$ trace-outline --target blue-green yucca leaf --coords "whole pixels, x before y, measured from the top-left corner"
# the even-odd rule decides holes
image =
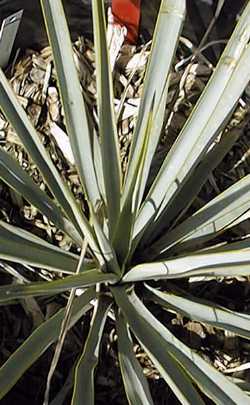
[[[126,293],[125,289],[114,288],[113,292],[117,303],[121,309],[130,327],[146,351],[155,363],[159,362],[161,364],[165,359],[166,353],[172,360],[172,367],[177,371],[179,366],[183,371],[183,378],[176,381],[177,383],[177,388],[172,387],[176,395],[183,393],[178,397],[182,403],[196,404],[203,403],[197,392],[196,397],[192,389],[187,386],[183,389],[184,378],[189,375],[196,385],[217,404],[223,405],[227,404],[236,405],[243,403],[250,404],[250,398],[239,388],[207,362],[193,350],[179,340],[151,314],[134,292]],[[165,363],[164,367],[166,374],[172,369]]]
[[[118,339],[118,352],[119,360],[122,376],[127,398],[130,405],[153,405],[153,401],[150,392],[147,380],[143,373],[142,369],[138,361],[135,356],[133,349],[133,342],[123,315],[121,311],[116,317],[117,322],[116,323]]]
[[[54,58],[65,116],[66,124],[80,177],[90,206],[91,217],[95,217],[99,205],[103,203],[97,181],[94,163],[92,147],[92,141],[86,111],[78,77],[73,57],[73,52],[66,20],[61,0],[41,0],[42,7]],[[100,244],[94,246],[90,239],[89,244],[101,264],[103,264],[103,257],[108,263],[110,260],[110,251],[113,254],[111,245],[105,236],[101,228],[94,225],[95,231]],[[108,245],[108,249],[104,250],[100,243],[101,241],[105,241],[104,245]],[[106,156],[106,161],[112,158]],[[106,257],[106,251],[108,251],[108,257]],[[98,221],[93,220],[94,224]],[[86,234],[87,238],[90,235]]]
[[[200,245],[216,236],[225,230],[239,223],[245,219],[245,214],[249,215],[250,205],[250,175],[247,175],[217,196],[203,207],[157,241],[152,247],[152,257],[166,254],[169,250],[177,252],[190,248],[194,251]]]
[[[98,120],[99,126],[103,173],[105,188],[106,200],[109,222],[110,238],[113,236],[119,215],[120,211],[121,179],[121,169],[119,153],[118,137],[115,119],[113,96],[113,86],[106,36],[106,29],[104,9],[104,2],[99,0],[92,0],[93,19],[95,51],[96,69],[97,91]]]
[[[186,404],[204,404],[204,403],[194,387],[191,381],[188,377],[185,370],[181,366],[171,355],[168,351],[165,340],[154,328],[154,322],[151,326],[137,310],[134,305],[134,294],[126,293],[125,289],[119,288],[113,288],[112,291],[117,304],[123,314],[126,321],[137,338],[140,342],[147,353],[158,369],[162,376],[173,391],[181,403]],[[140,301],[138,308],[139,309],[141,305],[146,309]],[[150,314],[150,319],[153,316]]]
[[[93,250],[98,258],[102,257],[99,246],[92,229],[86,217],[80,210],[73,196],[65,182],[63,181],[52,162],[48,154],[40,140],[38,135],[22,107],[21,107],[6,78],[1,69],[0,70],[0,103],[1,109],[4,113],[21,140],[25,148],[28,152],[41,171],[50,190],[53,194],[67,216],[72,222],[81,235],[85,235],[88,240],[90,248]]]
[[[249,395],[250,395],[250,383],[246,381],[239,378],[233,377],[229,377],[231,381],[244,391]]]
[[[250,75],[246,64],[250,63],[250,44],[246,49],[244,53],[241,58],[240,63],[236,68],[227,86],[224,91],[223,97],[221,99],[218,103],[217,108],[213,115],[207,128],[207,133],[204,129],[204,134],[208,135],[209,131],[219,134],[221,130],[231,114],[230,105],[233,106],[238,99],[250,79]],[[188,182],[191,177],[189,172],[187,180],[184,180],[184,185],[180,186],[179,190],[176,193],[176,197],[171,199],[171,202],[167,202],[168,198],[166,195],[163,201],[162,206],[160,209],[160,213],[162,212],[168,217],[168,221],[174,219],[170,217],[170,212],[167,208],[173,206],[178,198],[179,194],[184,186],[186,181]],[[163,222],[160,214],[157,214],[155,223],[152,224],[152,227],[156,230],[158,234],[161,234],[164,222]],[[192,156],[195,156],[195,151],[191,151],[190,160],[192,160]],[[224,117],[224,120],[220,126],[220,119]],[[217,131],[216,128],[217,124],[218,126]],[[196,172],[193,170],[192,174]],[[184,165],[184,171],[186,170]],[[198,148],[197,144],[195,147]],[[189,165],[189,162],[186,164]]]
[[[74,62],[72,46],[65,16],[61,0],[54,0],[53,2],[46,0],[41,0],[41,3],[44,15],[49,38],[53,52],[54,59],[65,116],[66,124],[72,148],[83,187],[84,187],[87,198],[92,207],[92,216],[97,205],[101,200],[99,189],[97,183],[92,153],[90,129],[89,130],[87,115],[82,94],[79,80]],[[97,243],[90,243],[90,246],[99,258],[100,256],[99,247]],[[86,221],[86,227],[89,226]]]
[[[75,380],[73,396],[71,405],[77,405],[83,403],[87,405],[94,405],[95,401],[94,388],[94,372],[98,362],[99,350],[106,319],[112,301],[109,297],[100,296],[97,300],[88,336],[81,356],[76,366],[75,373]]]
[[[250,50],[249,46],[246,48],[250,35],[250,12],[245,13],[244,13],[223,54],[217,67],[203,93],[172,148],[166,157],[160,170],[151,188],[139,214],[134,233],[134,237],[139,237],[155,216],[165,210],[176,196],[195,168],[207,151],[209,147],[226,123],[236,104],[240,96],[247,84],[250,78],[250,74],[247,67],[250,59]],[[246,8],[249,11],[250,5]]]
[[[100,267],[101,267],[106,271],[113,273],[120,274],[121,270],[118,262],[116,253],[108,238],[103,231],[102,226],[95,215],[91,217],[91,219],[92,223],[95,230],[97,239],[99,244],[101,253],[100,252],[99,259]]]
[[[146,155],[148,145],[149,141],[154,118],[153,115],[154,103],[154,99],[153,97],[151,109],[148,114],[147,121],[147,126],[145,129],[145,134],[143,147],[141,151],[141,155],[138,161],[138,167],[135,168],[135,175],[132,182],[130,184],[130,188],[128,191],[126,200],[123,205],[115,235],[114,236],[113,244],[119,261],[122,263],[126,263],[129,258],[133,253],[131,249],[133,230],[139,206],[139,201],[140,185],[143,178],[143,171]]]
[[[59,86],[65,117],[65,121],[73,152],[82,184],[85,190],[86,196],[94,209],[99,200],[101,199],[95,173],[91,143],[91,136],[88,124],[87,114],[73,56],[72,46],[69,32],[61,0],[40,0],[44,16],[47,31],[52,50]]]
[[[68,187],[64,182],[57,171],[41,141],[37,133],[23,109],[19,103],[10,85],[1,69],[0,70],[0,105],[1,109],[21,140],[25,148],[42,173],[49,188],[55,197],[65,213],[79,231],[82,232],[81,226],[82,220],[79,209]]]
[[[204,253],[192,254],[176,258],[163,260],[158,262],[146,263],[135,266],[122,278],[123,282],[129,282],[164,279],[174,279],[192,277],[225,277],[250,276],[250,262],[249,249],[229,251],[229,250],[217,252],[209,251]]]
[[[3,286],[0,287],[0,304],[6,303],[6,302],[23,298],[31,296],[46,296],[58,294],[73,288],[84,288],[95,285],[99,283],[110,283],[112,284],[118,281],[118,277],[112,274],[108,273],[104,273],[99,270],[95,269],[85,270],[79,274],[71,275],[55,281],[47,282],[35,282],[23,285],[12,284]],[[83,264],[84,267],[84,261]]]
[[[250,237],[244,237],[244,238],[238,241],[230,243],[226,242],[223,242],[216,245],[216,244],[206,248],[203,248],[197,251],[197,253],[217,253],[226,251],[241,250],[249,249],[250,245]]]
[[[0,258],[18,263],[23,262],[35,266],[50,270],[68,273],[74,273],[76,270],[79,258],[77,255],[64,251],[61,249],[26,231],[4,222],[0,220]]]
[[[167,210],[162,212],[154,221],[153,226],[148,228],[143,236],[145,243],[149,246],[156,239],[158,234],[162,233],[171,226],[174,227],[171,223],[174,217],[176,222],[179,221],[191,205],[203,186],[206,182],[214,169],[218,166],[223,159],[230,150],[242,133],[242,126],[239,127],[237,127],[225,133],[221,140],[215,144],[202,160],[194,172],[181,189],[174,200],[170,204]],[[245,120],[244,118],[244,125],[249,119],[248,114]]]
[[[236,334],[244,337],[250,340],[250,315],[229,310],[226,308],[221,307],[204,300],[191,297],[186,298],[178,294],[162,292],[146,285],[147,292],[146,294],[146,298],[167,309],[181,314],[186,317],[190,318],[193,320],[211,325],[216,328],[220,328],[228,330]]]
[[[0,399],[2,399],[11,389],[28,368],[44,353],[46,349],[58,339],[62,322],[65,314],[65,309],[63,308],[48,320],[35,329],[29,337],[9,358],[2,366],[0,369]],[[91,308],[90,301],[94,299],[96,295],[95,289],[90,287],[87,291],[74,301],[71,319],[70,321],[69,328],[70,328]]]
[[[100,193],[101,193],[105,208],[107,205],[107,199],[105,190],[104,173],[103,174],[102,159],[101,146],[100,144],[98,135],[94,129],[93,132],[93,151],[94,161],[97,179],[99,187]]]
[[[185,15],[185,0],[163,0],[159,11],[157,23],[155,28],[151,51],[144,81],[142,98],[136,125],[135,131],[133,135],[129,160],[122,201],[125,203],[133,181],[136,174],[136,169],[141,158],[141,151],[145,142],[145,133],[147,126],[147,118],[152,106],[153,99],[154,101],[154,107],[153,112],[154,120],[150,135],[144,163],[142,179],[140,183],[139,203],[141,201],[147,180],[148,175],[153,156],[160,137],[164,117],[166,100],[168,91],[168,80],[173,58],[176,50],[180,33]]]
[[[47,194],[39,188],[30,177],[20,166],[17,161],[8,154],[4,149],[0,148],[0,177],[11,187],[15,190],[33,205],[51,221],[60,229],[66,233],[80,246],[82,242],[82,239],[78,232],[77,232],[70,221],[65,217],[60,209],[53,200],[49,198]]]

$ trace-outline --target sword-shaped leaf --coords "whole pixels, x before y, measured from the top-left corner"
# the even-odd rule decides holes
[[[17,161],[8,154],[4,149],[0,148],[0,177],[11,187],[15,190],[33,205],[51,221],[60,229],[66,233],[79,245],[81,245],[82,238],[68,219],[64,217],[63,213],[53,200],[43,191],[34,182],[31,178],[20,166]]]
[[[81,356],[76,366],[75,373],[75,380],[73,396],[71,405],[77,405],[83,403],[87,405],[94,405],[94,372],[98,362],[98,357],[102,335],[106,320],[107,314],[111,304],[111,300],[106,297],[100,296],[97,301],[94,312],[88,336]]]
[[[191,297],[186,298],[178,294],[164,292],[164,293],[151,287],[146,285],[147,290],[146,297],[163,307],[181,314],[184,316],[196,321],[209,324],[216,328],[220,328],[228,330],[236,334],[244,337],[250,340],[250,316],[246,314],[237,312],[218,306],[207,301]]]
[[[148,247],[157,237],[157,235],[162,235],[169,227],[174,218],[178,217],[178,220],[185,214],[204,184],[205,184],[213,170],[218,166],[224,157],[230,150],[241,134],[244,126],[238,125],[235,128],[225,133],[220,142],[215,144],[212,148],[206,155],[195,170],[191,177],[187,180],[174,200],[170,204],[167,210],[157,216],[148,228],[143,236],[143,240],[147,243]],[[249,115],[243,121],[245,125],[249,119]]]
[[[150,134],[143,170],[143,175],[140,183],[139,204],[143,195],[154,153],[159,140],[165,114],[165,108],[168,91],[168,87],[169,75],[175,53],[185,14],[185,0],[162,0],[153,37],[152,47],[144,81],[143,92],[135,130],[132,140],[131,149],[128,166],[128,172],[126,176],[122,201],[125,202],[133,181],[134,176],[136,176],[136,169],[141,158],[141,151],[145,142],[145,134],[147,127],[147,118],[154,103],[154,107],[152,113],[154,119]]]
[[[154,362],[156,360],[162,364],[166,357],[166,352],[172,360],[172,366],[176,369],[181,368],[188,382],[187,374],[197,386],[217,404],[223,405],[225,404],[236,405],[240,403],[250,403],[249,397],[240,389],[227,378],[204,360],[196,353],[179,340],[151,314],[134,292],[127,294],[124,289],[117,289],[115,293],[115,298],[123,313],[130,327],[145,349]],[[182,384],[184,381],[178,380],[178,386],[174,391],[176,395],[182,391],[183,397],[178,398],[184,403],[188,403],[192,404],[203,403],[198,394],[195,395],[191,389],[186,382],[185,390]],[[165,366],[165,372],[169,374],[169,369]]]
[[[226,123],[236,104],[240,96],[250,79],[250,74],[247,68],[250,62],[250,45],[246,48],[250,35],[250,4],[248,4],[220,60],[216,69],[186,124],[177,139],[174,145],[166,157],[160,170],[151,188],[139,214],[135,229],[134,237],[139,237],[156,215],[165,210],[178,193],[185,182],[191,175],[194,169],[204,156],[209,147]]]
[[[65,251],[28,232],[7,223],[0,221],[0,258],[18,263],[23,262],[35,266],[48,269],[49,270],[57,271],[67,273],[74,273],[76,270],[79,257],[76,255]]]
[[[93,232],[84,214],[80,212],[80,210],[74,198],[67,185],[60,176],[52,162],[46,150],[41,142],[37,133],[23,109],[18,101],[1,69],[0,70],[0,103],[1,109],[4,113],[21,140],[25,148],[28,152],[41,171],[50,190],[67,216],[72,222],[79,233],[88,239],[89,245],[97,257],[100,257],[100,249],[96,240]]]
[[[109,223],[110,236],[113,236],[119,215],[120,211],[121,177],[121,170],[119,152],[118,137],[115,120],[113,96],[113,87],[106,36],[106,29],[104,9],[104,5],[103,1],[93,0],[92,5],[95,48],[96,68],[97,90],[98,117],[103,171],[107,208]]]
[[[61,0],[41,0],[41,3],[49,39],[52,48],[55,66],[57,74],[59,87],[65,116],[65,120],[72,149],[79,174],[88,200],[94,208],[101,199],[97,183],[93,160],[93,156],[91,144],[91,137],[88,124],[87,114],[73,56],[73,51],[69,32]]]
[[[74,60],[72,46],[65,16],[61,0],[56,0],[52,1],[46,0],[40,0],[44,14],[47,30],[53,53],[54,59],[65,116],[66,125],[70,139],[72,149],[83,187],[84,187],[87,199],[90,205],[91,217],[95,216],[98,206],[102,204],[102,200],[96,177],[92,146],[92,139],[86,110]],[[94,247],[92,241],[89,241],[89,245],[95,253],[100,263],[102,263],[105,252],[100,252],[101,248],[97,243]],[[104,238],[103,232],[100,227],[98,230],[100,240]],[[113,249],[109,245],[109,251]],[[83,229],[85,231],[87,223]]]
[[[164,339],[155,329],[154,324],[149,324],[139,312],[142,306],[146,309],[141,302],[139,303],[136,301],[138,308],[135,308],[135,294],[127,294],[125,290],[121,288],[114,288],[113,293],[116,301],[123,314],[126,321],[133,332],[142,345],[148,355],[158,369],[164,379],[173,391],[176,396],[182,404],[197,404],[204,405],[204,403],[194,387],[186,372],[182,367],[169,352]],[[153,318],[149,311],[150,316],[149,319]]]
[[[0,399],[2,399],[11,389],[28,368],[46,351],[49,346],[55,342],[58,338],[60,331],[61,324],[65,314],[65,309],[63,308],[33,331],[31,335],[24,342],[9,358],[2,366],[0,369]],[[89,288],[83,295],[76,299],[73,305],[72,315],[69,326],[70,329],[91,307],[90,301],[94,299],[96,294],[95,289]]]
[[[120,263],[125,263],[131,254],[131,245],[134,226],[139,207],[140,191],[140,185],[143,180],[143,171],[146,155],[148,145],[149,141],[154,118],[153,115],[154,100],[153,98],[151,109],[149,112],[147,119],[147,127],[145,128],[145,132],[144,143],[141,152],[140,160],[138,160],[138,165],[135,169],[133,180],[130,184],[130,188],[128,191],[126,200],[124,202],[121,213],[119,219],[117,228],[114,237],[113,244],[118,257]]]
[[[118,278],[114,275],[107,273],[105,274],[99,270],[95,269],[86,270],[79,274],[68,276],[64,278],[55,281],[45,282],[34,282],[32,283],[19,285],[15,284],[6,285],[0,287],[0,304],[2,304],[12,300],[15,300],[31,296],[46,296],[58,294],[65,291],[69,290],[73,288],[84,288],[95,285],[99,283],[114,283],[118,281]]]
[[[0,70],[0,103],[1,109],[12,126],[15,130],[26,150],[41,171],[48,186],[65,213],[75,226],[82,234],[83,230],[81,228],[82,218],[78,207],[71,192],[66,184],[61,177],[51,160],[37,133],[24,110],[19,103],[10,85],[1,69]]]
[[[150,392],[149,388],[148,383],[144,375],[141,367],[138,361],[135,356],[133,349],[133,342],[130,335],[127,325],[121,312],[117,316],[117,325],[116,323],[118,338],[118,353],[120,366],[125,390],[129,404],[131,405],[135,404],[140,405],[153,405],[153,401]]]
[[[165,254],[169,249],[179,251],[190,248],[195,249],[203,243],[211,239],[220,233],[229,228],[244,220],[244,214],[250,210],[250,175],[247,175],[220,194],[194,214],[161,238],[152,246],[152,255],[155,256],[161,254]]]
[[[172,279],[203,276],[210,277],[225,277],[250,276],[250,249],[246,249],[244,250],[227,250],[214,253],[212,251],[204,253],[189,255],[178,258],[170,259],[163,261],[141,264],[134,267],[122,278],[123,282],[129,282],[164,279]]]

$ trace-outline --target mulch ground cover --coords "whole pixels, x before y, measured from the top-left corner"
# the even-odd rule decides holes
[[[9,67],[7,73],[17,97],[32,121],[58,170],[69,184],[82,209],[86,210],[83,192],[75,167],[64,123],[64,117],[50,48],[46,47],[41,52],[28,50],[17,58],[16,62]],[[174,142],[213,71],[213,67],[201,54],[190,63],[191,52],[182,38],[171,76],[165,123],[150,175],[151,183],[161,163]],[[176,336],[198,352],[219,370],[231,377],[243,378],[250,382],[250,349],[248,341],[234,335],[174,314],[167,313],[152,306],[151,310]],[[138,47],[122,46],[114,71],[114,93],[117,115],[122,171],[126,170],[127,160],[142,91],[142,85],[151,43]],[[201,207],[213,197],[250,172],[249,168],[250,150],[249,101],[247,90],[227,127],[219,137],[236,136],[237,140],[230,151],[209,178],[189,212]],[[39,324],[67,302],[67,294],[53,298],[30,298],[17,305],[0,307],[0,364],[4,362],[10,355]],[[0,180],[0,218],[29,231],[66,250],[77,252],[77,248],[72,241],[18,194]],[[116,331],[112,319],[108,319],[101,348],[100,362],[96,374],[96,403],[101,405],[111,401],[115,404],[127,404],[120,374],[116,349]],[[197,282],[176,283],[173,287],[182,289],[196,297],[202,297],[233,310],[250,313],[250,284],[246,277],[228,279],[204,280]],[[72,368],[86,338],[91,317],[88,313],[67,335],[62,355],[53,380],[51,396],[62,404],[68,404],[70,400],[65,394],[72,381]],[[42,404],[47,375],[54,347],[46,351],[35,365],[31,367],[1,403]],[[81,37],[74,45],[74,53],[83,93],[93,127],[97,128],[95,72],[95,60],[92,42]],[[41,174],[26,152],[12,128],[0,112],[0,142],[2,147],[12,154],[40,187],[49,192]],[[148,379],[155,403],[161,405],[178,402],[139,345],[135,340],[134,350]],[[0,261],[2,284],[12,281],[18,274],[30,281],[50,279],[45,271],[35,270],[30,266]],[[249,219],[223,235],[223,240],[232,241],[240,239],[249,234]]]

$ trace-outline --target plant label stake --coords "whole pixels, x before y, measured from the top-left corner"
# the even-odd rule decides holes
[[[141,8],[141,0],[112,0],[112,13],[114,17],[114,23],[127,28],[127,34],[126,39],[128,43],[132,44],[136,44],[138,37],[140,20]]]
[[[121,26],[118,24],[114,23],[114,16],[113,16],[111,8],[109,8],[108,11],[108,19],[107,36],[107,40],[110,56],[110,60],[111,70],[113,71],[117,57],[124,42],[125,38],[127,34],[127,30],[125,26]]]
[[[23,12],[23,10],[21,10],[13,14],[5,19],[2,24],[0,32],[0,68],[4,68],[8,63],[14,42],[17,33],[21,20]]]

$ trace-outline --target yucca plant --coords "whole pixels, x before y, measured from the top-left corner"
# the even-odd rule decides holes
[[[42,191],[12,157],[4,149],[0,148],[0,175],[3,180],[45,215],[57,227],[67,234],[81,250],[80,256],[63,250],[26,231],[0,220],[0,258],[14,262],[26,263],[59,275],[54,281],[4,285],[0,289],[0,301],[3,306],[27,297],[50,296],[71,290],[69,304],[38,327],[0,368],[0,400],[4,397],[28,368],[38,359],[47,348],[58,340],[63,342],[63,335],[88,311],[94,308],[88,337],[74,369],[74,384],[72,404],[94,404],[94,371],[98,361],[98,353],[107,316],[114,315],[117,328],[119,361],[128,402],[132,404],[153,404],[151,394],[139,363],[133,352],[133,339],[137,340],[181,403],[197,404],[204,403],[203,393],[217,404],[235,404],[250,403],[248,395],[228,378],[223,375],[180,340],[155,317],[150,310],[152,301],[164,310],[180,314],[191,319],[233,332],[245,338],[250,339],[250,315],[236,312],[185,294],[184,290],[175,288],[172,280],[185,280],[200,278],[250,276],[249,238],[233,243],[218,244],[217,237],[226,230],[244,220],[250,208],[250,176],[246,176],[190,216],[185,214],[210,174],[232,146],[232,137],[224,137],[218,143],[218,137],[230,118],[250,78],[250,3],[245,9],[204,92],[164,161],[152,185],[148,187],[148,178],[164,119],[170,71],[185,14],[185,0],[162,0],[144,83],[144,88],[135,130],[133,136],[126,175],[122,177],[116,125],[116,118],[112,96],[112,78],[106,41],[106,30],[103,1],[92,0],[96,62],[98,120],[99,128],[98,133],[94,130],[85,107],[72,54],[72,47],[61,0],[41,0],[42,8],[56,68],[67,129],[77,169],[89,210],[88,217],[76,202],[67,185],[54,166],[39,137],[13,93],[4,73],[0,70],[0,105],[2,111],[17,133],[27,151],[41,172],[54,198]],[[79,297],[74,296],[76,287],[83,292]],[[56,364],[56,357],[47,382],[49,382]],[[48,390],[44,403],[48,403]]]

